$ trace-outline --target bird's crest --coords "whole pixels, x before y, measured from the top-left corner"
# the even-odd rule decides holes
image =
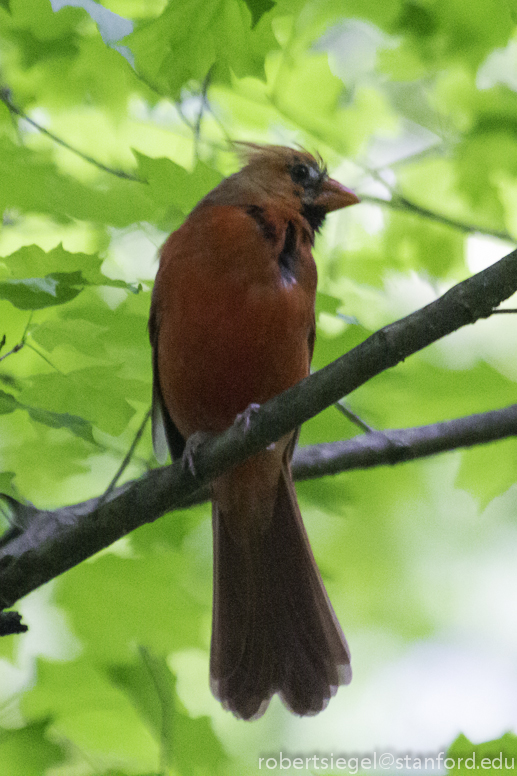
[[[250,142],[240,141],[233,141],[233,148],[236,153],[243,164],[254,166],[255,163],[263,163],[269,161],[272,165],[277,166],[280,162],[292,166],[297,163],[305,163],[318,168],[323,176],[327,174],[327,169],[320,155],[313,155],[301,146],[294,148],[276,145],[263,145]]]

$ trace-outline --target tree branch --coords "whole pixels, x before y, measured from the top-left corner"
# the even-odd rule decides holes
[[[298,449],[293,460],[293,472],[296,480],[304,480],[382,465],[392,465],[434,455],[443,452],[490,442],[517,435],[517,403],[506,408],[468,416],[452,420],[419,427],[381,431],[373,431],[346,441],[320,444]]]
[[[517,291],[517,249],[485,270],[455,286],[437,300],[403,319],[381,329],[347,354],[263,405],[257,413],[252,415],[247,430],[237,424],[200,446],[194,454],[196,477],[178,461],[169,467],[155,469],[142,478],[115,490],[106,497],[51,511],[38,510],[4,497],[14,516],[14,523],[24,528],[23,532],[6,542],[0,550],[0,608],[6,608],[27,593],[65,571],[144,523],[153,521],[171,509],[190,506],[200,489],[214,478],[275,441],[381,372],[401,362],[410,355],[463,326],[489,316],[498,305]],[[403,443],[408,430],[384,434],[374,431],[366,437],[342,444],[356,446],[356,454],[368,465],[393,462],[508,435],[505,424],[515,423],[514,408],[508,408],[506,416],[472,416],[478,420],[467,419],[426,427],[423,440]],[[498,433],[491,437],[483,436],[483,422],[494,428],[499,417]],[[415,447],[415,456],[408,447]],[[468,425],[461,430],[462,421]],[[368,442],[371,448],[367,456]]]

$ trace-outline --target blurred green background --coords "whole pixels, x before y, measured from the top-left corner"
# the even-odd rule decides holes
[[[377,329],[436,298],[447,288],[510,252],[517,237],[517,5],[514,0],[354,0],[113,0],[66,3],[59,0],[0,0],[0,205],[0,337],[6,337],[1,357],[23,340],[24,346],[0,364],[0,491],[51,509],[102,493],[114,476],[150,405],[151,369],[146,324],[159,246],[206,192],[238,166],[227,139],[302,145],[324,157],[332,175],[360,194],[363,204],[329,217],[315,249],[319,273],[317,369],[332,360]],[[353,472],[297,485],[302,510],[327,588],[352,649],[354,679],[317,718],[294,718],[274,699],[266,715],[252,724],[236,720],[211,697],[207,683],[211,606],[211,535],[208,505],[169,515],[127,537],[19,603],[29,633],[0,640],[0,776],[88,776],[92,774],[257,774],[259,756],[281,752],[302,755],[380,751],[433,752],[498,738],[517,726],[517,546],[516,441],[512,440],[403,465]],[[347,402],[362,419],[379,430],[425,424],[515,403],[517,320],[509,314],[476,323],[437,343],[353,393]],[[358,430],[332,407],[303,427],[301,445],[352,437]],[[148,427],[123,477],[131,480],[155,465]],[[495,750],[517,752],[511,734]]]

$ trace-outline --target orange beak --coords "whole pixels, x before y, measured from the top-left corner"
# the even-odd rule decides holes
[[[313,204],[323,207],[327,213],[333,211],[343,208],[347,206],[359,203],[360,199],[350,190],[345,187],[336,180],[329,178],[323,184],[321,192]]]

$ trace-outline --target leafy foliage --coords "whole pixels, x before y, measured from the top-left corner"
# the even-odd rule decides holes
[[[62,746],[52,743],[46,735],[49,725],[49,719],[44,721],[30,723],[24,727],[14,731],[0,730],[0,751],[2,766],[8,772],[14,776],[37,776],[45,771],[49,767],[62,764],[65,759],[65,754]]]
[[[294,0],[187,0],[105,0],[95,13],[53,0],[0,0],[1,86],[0,119],[0,338],[6,335],[0,354],[0,491],[48,508],[99,495],[108,487],[148,411],[152,387],[146,324],[158,247],[201,197],[238,165],[227,139],[301,144],[322,154],[334,175],[362,195],[363,205],[330,217],[314,248],[319,268],[318,334],[313,367],[322,367],[382,325],[419,307],[478,267],[473,258],[483,247],[478,232],[514,240],[517,234],[517,149],[516,8],[499,0],[450,0],[446,3]],[[8,774],[203,774],[256,772],[259,752],[372,749],[379,741],[414,749],[412,734],[400,738],[399,728],[426,730],[425,746],[456,738],[450,753],[516,750],[512,736],[475,747],[464,735],[494,736],[493,719],[482,708],[473,724],[470,703],[453,671],[446,691],[433,676],[433,650],[447,642],[450,654],[484,644],[491,659],[471,658],[476,666],[496,661],[500,651],[515,654],[509,595],[516,578],[506,550],[515,540],[515,440],[430,460],[303,483],[298,488],[309,533],[331,597],[352,646],[357,678],[317,720],[292,720],[275,703],[264,719],[247,727],[229,717],[210,696],[207,686],[211,591],[211,538],[206,505],[172,515],[141,529],[21,602],[30,633],[0,640],[0,762]],[[503,406],[515,401],[515,318],[500,315],[455,334],[367,384],[347,399],[355,412],[376,429],[420,425]],[[302,428],[302,445],[352,437],[358,430],[332,407]],[[155,464],[148,427],[123,476],[129,480]],[[432,718],[408,696],[410,683],[441,708]],[[478,691],[481,702],[504,693],[496,678]],[[391,677],[402,672],[401,707]],[[120,41],[112,36],[121,23],[133,31]],[[494,258],[509,251],[493,237]],[[448,690],[457,701],[448,719]],[[418,663],[421,643],[430,650]]]
[[[476,767],[480,767],[489,772],[493,772],[501,770],[513,771],[515,767],[515,760],[517,753],[517,737],[511,733],[507,733],[499,739],[476,745],[469,741],[464,735],[460,735],[451,746],[447,754],[451,757],[458,760],[463,757],[463,764],[453,770],[462,773],[466,773]]]

